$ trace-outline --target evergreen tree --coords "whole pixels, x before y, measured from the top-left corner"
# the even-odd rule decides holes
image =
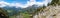
[[[8,16],[7,11],[1,8],[0,9],[0,17],[3,18],[8,18]]]
[[[52,3],[47,5],[55,5],[59,3],[59,0],[53,0],[50,2]]]

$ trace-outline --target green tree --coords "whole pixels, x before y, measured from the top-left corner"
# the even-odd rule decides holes
[[[0,8],[0,14],[1,14],[5,15],[3,16],[8,18],[8,15],[7,11],[2,8]],[[2,15],[0,15],[0,16],[1,16]],[[2,18],[3,18],[3,17],[2,16]]]
[[[59,0],[52,0],[50,4],[48,2],[48,5],[55,5],[59,3]]]

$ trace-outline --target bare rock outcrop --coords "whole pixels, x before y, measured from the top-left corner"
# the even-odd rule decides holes
[[[32,17],[35,18],[33,17],[38,18],[60,18],[60,6],[56,5],[57,6],[48,6],[44,9],[43,10],[41,14],[39,11],[39,14]]]

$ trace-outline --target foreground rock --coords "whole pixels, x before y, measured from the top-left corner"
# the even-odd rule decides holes
[[[48,6],[44,9],[43,10],[42,12],[38,12],[38,16],[36,13],[33,17],[34,18],[60,18],[60,6],[56,5],[58,6]]]

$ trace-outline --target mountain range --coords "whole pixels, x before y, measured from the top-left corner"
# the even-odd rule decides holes
[[[37,10],[37,8],[43,7],[42,6],[35,5],[35,4],[26,8],[21,8],[21,7],[16,8],[14,5],[13,7],[5,6],[5,7],[3,7],[4,9],[8,11],[9,15],[13,15],[19,13],[19,12],[25,12],[25,11],[28,11],[29,13],[32,13],[32,12]],[[11,11],[10,13],[9,11]],[[8,10],[9,10],[9,11]],[[13,10],[13,11],[12,11]]]

